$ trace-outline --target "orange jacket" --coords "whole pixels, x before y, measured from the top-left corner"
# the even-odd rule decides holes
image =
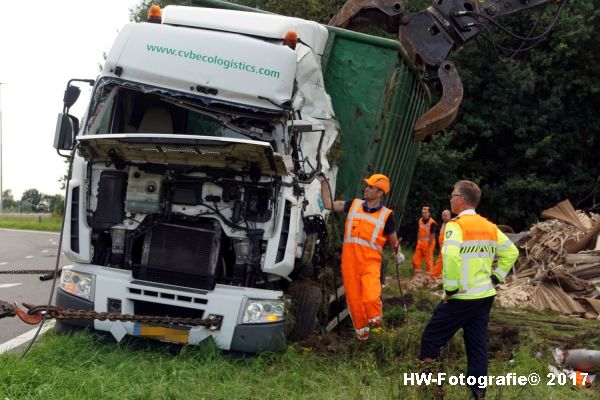
[[[366,251],[377,251],[380,255],[387,240],[387,236],[383,233],[386,221],[392,211],[384,206],[379,210],[373,213],[366,213],[363,208],[363,200],[355,199],[350,207],[346,221],[344,239],[344,244],[352,243],[360,245]]]
[[[422,241],[427,242],[431,247],[435,241],[435,237],[432,233],[432,228],[431,230],[432,225],[437,224],[434,219],[430,217],[427,222],[424,222],[422,218],[419,219],[418,241]]]

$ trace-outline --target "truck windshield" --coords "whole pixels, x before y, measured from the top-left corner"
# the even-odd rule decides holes
[[[268,127],[264,120],[208,111],[191,102],[164,96],[158,93],[147,93],[115,85],[106,85],[96,94],[89,117],[84,129],[84,134],[101,134],[124,133],[140,134],[145,133],[211,136],[248,139],[252,137],[269,135]]]

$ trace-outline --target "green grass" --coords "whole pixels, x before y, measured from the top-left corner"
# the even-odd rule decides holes
[[[421,333],[430,316],[429,309],[435,302],[415,301],[409,306],[408,313],[393,304],[393,294],[386,288],[388,299],[385,303],[385,318],[392,324],[382,334],[374,335],[365,344],[355,341],[348,326],[344,327],[341,338],[334,334],[320,339],[290,345],[284,354],[264,354],[242,360],[220,353],[212,343],[204,347],[188,347],[173,355],[163,347],[150,346],[145,341],[140,349],[139,341],[119,344],[82,332],[69,337],[46,334],[22,361],[14,354],[0,356],[0,399],[288,399],[428,399],[427,392],[416,387],[403,385],[403,373],[418,370],[417,363]],[[487,399],[600,399],[599,386],[591,390],[574,389],[570,386],[549,386],[545,384],[548,364],[553,364],[551,349],[569,339],[563,328],[566,322],[581,338],[578,344],[592,348],[600,348],[596,322],[561,318],[553,314],[495,309],[492,315],[492,323],[521,327],[514,341],[494,352],[490,361],[490,375],[505,375],[511,371],[524,376],[534,372],[541,375],[544,385],[523,387],[497,386],[489,388]],[[450,375],[457,375],[466,370],[466,360],[461,335],[457,334],[444,350],[444,362],[440,369]],[[446,385],[446,400],[467,399],[468,393],[465,387]],[[413,300],[428,298],[428,293],[408,293]]]
[[[31,230],[48,231],[59,232],[62,224],[62,216],[36,215],[30,215],[0,215],[0,228]]]

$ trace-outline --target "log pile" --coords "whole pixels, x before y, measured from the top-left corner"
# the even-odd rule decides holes
[[[600,314],[600,220],[600,214],[590,214],[574,210],[570,202],[566,200],[543,212],[542,217],[550,218],[534,224],[527,234],[509,235],[522,252],[507,283],[500,286],[497,297],[499,304],[506,307],[532,307],[539,310],[551,309],[565,315],[598,319]]]

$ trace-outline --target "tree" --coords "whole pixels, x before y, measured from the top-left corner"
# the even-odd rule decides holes
[[[13,211],[16,209],[17,203],[14,199],[14,197],[11,189],[7,189],[2,192],[2,202],[3,210],[6,211]]]
[[[597,115],[600,104],[600,65],[594,60],[600,49],[600,43],[594,33],[600,31],[600,12],[590,1],[572,0],[551,35],[536,48],[522,53],[508,62],[499,62],[491,45],[487,42],[471,43],[453,57],[464,82],[464,100],[456,123],[443,133],[434,136],[422,145],[407,209],[415,212],[407,222],[414,223],[421,201],[431,201],[436,217],[448,204],[447,195],[456,179],[469,179],[478,182],[484,191],[479,211],[498,223],[509,224],[521,231],[537,219],[541,211],[568,197],[580,208],[593,208],[598,174],[596,155],[600,150],[600,126]],[[514,19],[513,29],[525,33],[536,18],[536,13]],[[461,160],[457,166],[452,160],[459,153]],[[443,167],[432,161],[443,160]]]
[[[43,212],[47,211],[47,206],[44,202],[44,195],[36,189],[27,189],[23,194],[21,198],[21,211],[24,211],[24,206],[31,205],[31,212]]]
[[[47,211],[53,214],[58,215],[62,215],[64,211],[64,197],[60,193],[55,195],[43,195],[43,204],[47,205]]]
[[[230,0],[228,2],[263,10],[283,15],[308,19],[323,23],[327,23],[337,12],[345,2],[345,0],[307,0],[294,2],[285,0]],[[130,11],[130,19],[137,22],[146,21],[148,11],[151,5],[156,4],[162,8],[168,5],[193,5],[191,0],[143,0]]]

